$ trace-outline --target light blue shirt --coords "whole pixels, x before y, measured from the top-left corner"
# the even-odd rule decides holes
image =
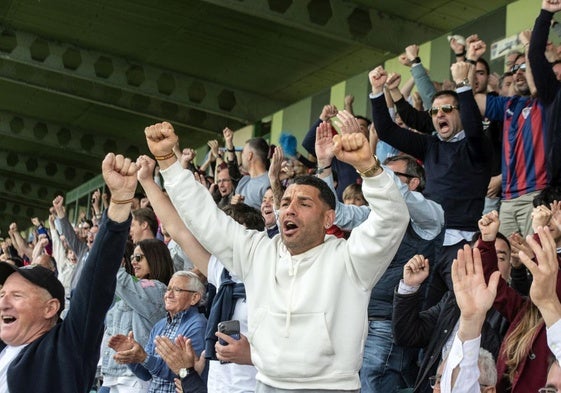
[[[383,166],[384,170],[392,177],[404,199],[409,211],[411,223],[413,229],[417,235],[426,240],[431,240],[440,234],[444,225],[444,212],[440,204],[426,198],[421,193],[409,190],[408,186],[404,183],[387,167]],[[344,230],[351,230],[365,221],[371,209],[367,206],[345,205],[337,200],[336,209],[336,216],[334,224]],[[333,179],[331,174],[323,179],[334,192]]]

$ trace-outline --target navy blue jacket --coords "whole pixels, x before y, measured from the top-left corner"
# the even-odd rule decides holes
[[[403,266],[408,262],[410,258],[416,254],[421,254],[432,261],[436,252],[436,248],[442,245],[443,238],[442,234],[431,240],[426,240],[417,235],[410,224],[409,224],[402,241],[393,259],[385,272],[372,290],[370,300],[368,307],[368,318],[383,318],[391,321],[393,309],[394,290],[403,276]]]
[[[112,303],[116,285],[116,274],[123,257],[130,226],[130,219],[122,223],[113,222],[104,215],[97,237],[83,268],[83,273],[73,294],[71,306],[65,319],[45,334],[25,347],[12,362],[8,369],[7,376],[9,391],[15,393],[76,393],[89,392],[95,377],[104,327],[104,318]],[[0,342],[0,350],[4,349],[6,343]]]
[[[483,132],[481,115],[473,97],[472,90],[459,93],[460,114],[466,137],[458,142],[446,142],[433,135],[419,134],[400,127],[391,120],[383,95],[371,99],[374,123],[380,139],[401,151],[423,161],[426,172],[426,186],[423,194],[441,205],[445,213],[446,228],[470,231],[478,231],[477,223],[481,216],[488,185],[493,157],[490,145]]]

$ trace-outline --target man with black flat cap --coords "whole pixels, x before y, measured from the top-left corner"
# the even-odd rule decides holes
[[[116,274],[123,256],[130,225],[130,209],[136,186],[136,165],[128,159],[109,153],[103,161],[102,168],[104,179],[111,192],[112,197],[110,205],[102,220],[98,235],[83,269],[83,274],[75,290],[72,305],[64,320],[59,323],[59,316],[64,307],[64,288],[52,271],[37,264],[19,268],[4,262],[0,263],[0,370],[0,393],[84,393],[90,391],[95,375],[104,325],[105,315],[113,300],[116,282]]]

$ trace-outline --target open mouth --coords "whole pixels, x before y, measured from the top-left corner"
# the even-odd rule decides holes
[[[283,231],[285,235],[290,235],[294,233],[298,228],[298,227],[294,222],[290,221],[285,221],[284,225],[283,226]]]
[[[438,124],[440,129],[443,130],[445,128],[449,128],[449,124],[447,120],[443,119],[442,120],[438,120]]]
[[[2,320],[3,324],[9,325],[10,324],[16,321],[16,318],[12,316],[2,316]]]

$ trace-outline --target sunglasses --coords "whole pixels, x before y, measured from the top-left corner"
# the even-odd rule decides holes
[[[140,262],[144,257],[144,255],[142,254],[134,254],[130,256],[131,261],[133,261]]]
[[[514,74],[519,70],[523,71],[524,73],[526,70],[526,64],[524,63],[520,63],[522,64],[516,64],[512,66],[510,71],[513,75]]]
[[[446,114],[450,113],[455,109],[459,109],[459,106],[457,105],[446,104],[438,107],[433,107],[428,110],[428,111],[431,116],[435,116],[438,114],[439,110],[441,110]]]
[[[398,176],[403,176],[409,178],[413,178],[418,177],[410,174],[399,172],[394,171],[394,174]]]

